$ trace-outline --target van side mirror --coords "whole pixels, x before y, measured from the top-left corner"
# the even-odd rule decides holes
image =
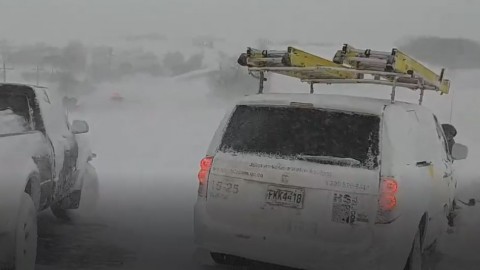
[[[454,138],[457,134],[457,130],[456,129],[453,125],[449,124],[443,124],[441,125],[447,139],[450,140]]]
[[[72,124],[71,130],[73,134],[81,134],[89,132],[89,126],[87,122],[82,120],[74,120]]]
[[[454,160],[462,160],[467,158],[468,154],[468,147],[464,145],[458,143],[454,143],[452,147],[452,156]]]

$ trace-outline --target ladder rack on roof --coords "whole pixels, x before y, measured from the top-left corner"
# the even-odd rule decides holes
[[[326,84],[355,84],[353,83],[387,85],[392,87],[391,102],[395,102],[395,92],[397,87],[402,87],[414,90],[420,90],[420,104],[422,103],[425,90],[431,90],[445,94],[449,94],[450,81],[444,78],[444,68],[438,75],[413,58],[396,49],[389,52],[356,49],[346,43],[342,49],[337,51],[332,61],[289,46],[286,51],[270,50],[260,50],[248,48],[247,52],[240,55],[238,61],[240,65],[248,67],[250,73],[257,71],[260,75],[259,93],[263,93],[263,87],[266,71],[297,78],[310,84],[310,93],[314,92],[313,85],[321,83]]]

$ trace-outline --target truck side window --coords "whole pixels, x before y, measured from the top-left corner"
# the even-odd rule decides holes
[[[31,111],[28,98],[26,95],[14,93],[2,93],[0,96],[0,131],[2,134],[27,132],[33,130],[34,126],[31,115]]]

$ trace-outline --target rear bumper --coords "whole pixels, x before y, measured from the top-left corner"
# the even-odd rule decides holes
[[[198,202],[195,207],[195,242],[198,247],[209,251],[233,255],[259,261],[304,269],[355,269],[402,270],[408,257],[413,238],[404,230],[393,224],[385,225],[373,225],[365,235],[365,241],[338,242],[324,241],[317,238],[313,239],[300,239],[287,235],[257,235],[253,232],[244,232],[241,228],[221,225],[213,222],[208,216],[203,202]]]

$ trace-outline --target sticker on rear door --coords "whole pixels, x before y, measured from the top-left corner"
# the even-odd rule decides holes
[[[358,197],[357,195],[353,195],[351,194],[334,192],[333,194],[332,217],[332,221],[338,223],[349,224],[353,224],[356,220],[357,215]]]
[[[230,180],[226,177],[224,177],[220,178],[210,179],[208,183],[209,191],[209,195],[208,193],[209,198],[224,199],[229,199],[230,195],[235,195],[239,193],[240,191],[240,185],[238,184],[234,181]]]

